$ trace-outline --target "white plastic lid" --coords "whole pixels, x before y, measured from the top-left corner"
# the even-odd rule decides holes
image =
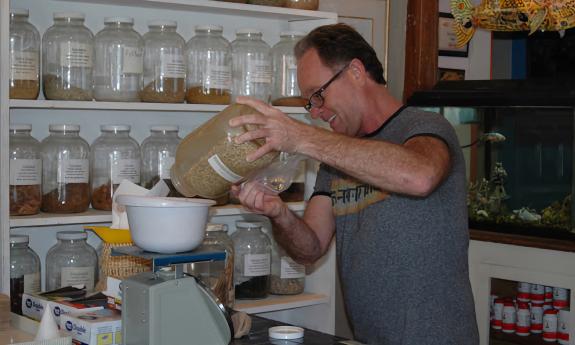
[[[206,230],[207,232],[214,231],[228,231],[228,227],[226,224],[214,223],[208,223],[206,226]]]
[[[56,19],[62,19],[66,18],[77,19],[85,19],[85,14],[80,12],[56,12],[53,14],[53,18]]]
[[[130,131],[131,127],[130,125],[120,124],[109,124],[105,125],[101,125],[100,128],[101,131],[110,132],[126,131]]]
[[[20,130],[30,130],[32,129],[32,125],[30,124],[10,124],[9,128],[11,131]]]
[[[262,34],[261,30],[253,28],[244,28],[236,30],[236,34]]]
[[[305,33],[300,31],[283,31],[281,32],[280,33],[280,37],[289,36],[305,36]]]
[[[79,125],[71,124],[50,124],[49,127],[49,131],[53,131],[64,132],[62,131],[69,132],[78,132],[80,131],[80,127]]]
[[[179,126],[177,125],[154,125],[150,126],[150,131],[154,132],[161,131],[179,131]]]
[[[104,19],[104,23],[124,23],[133,24],[134,20],[133,18],[129,17],[107,17]]]
[[[10,14],[13,15],[18,15],[29,16],[29,10],[27,9],[17,8],[13,8],[11,9],[10,10]]]
[[[164,197],[143,196],[129,195],[118,195],[116,199],[117,203],[127,206],[146,207],[202,207],[214,205],[215,201],[210,199],[188,198]]]
[[[62,231],[57,233],[57,239],[64,240],[79,240],[86,239],[88,234],[84,231]]]
[[[296,339],[304,337],[304,329],[300,327],[290,326],[277,326],[269,328],[268,332],[270,338],[275,339]]]
[[[263,223],[262,222],[254,221],[236,221],[236,227],[246,228],[250,228],[263,227]]]
[[[195,31],[223,31],[223,26],[219,25],[196,25],[195,27]]]
[[[174,20],[151,20],[153,21],[148,21],[148,27],[158,27],[160,26],[175,27],[173,28],[177,27],[177,22]]]
[[[11,235],[9,240],[11,244],[25,243],[29,243],[29,236],[27,235]]]

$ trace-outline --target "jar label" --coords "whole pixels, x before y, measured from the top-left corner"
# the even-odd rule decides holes
[[[270,61],[261,59],[249,59],[247,65],[246,74],[248,82],[253,83],[271,83],[272,75],[272,70]]]
[[[159,177],[162,179],[170,179],[171,177],[171,168],[175,161],[175,157],[170,156],[161,154],[158,161],[158,167]]]
[[[58,161],[57,183],[88,183],[89,179],[89,159],[64,159]]]
[[[24,276],[24,292],[27,293],[33,293],[38,292],[41,290],[40,281],[40,275],[39,271],[34,273],[26,274]]]
[[[280,278],[283,279],[301,278],[305,277],[305,266],[295,262],[293,259],[287,256],[281,256],[281,267]]]
[[[112,162],[111,170],[112,174],[112,184],[119,184],[125,179],[137,184],[140,182],[140,161],[137,159],[120,159]]]
[[[165,78],[186,78],[186,68],[183,55],[179,54],[175,54],[161,51],[160,53],[161,69],[161,76]]]
[[[42,167],[40,159],[15,159],[10,161],[10,185],[37,185],[41,184],[41,171]]]
[[[61,286],[81,285],[85,285],[87,290],[89,291],[93,290],[94,286],[94,267],[63,267],[61,270]]]
[[[208,65],[206,73],[204,76],[204,85],[206,88],[215,89],[229,90],[231,87],[232,79],[231,66],[219,65]]]
[[[25,51],[27,52],[13,51],[10,56],[10,79],[15,80],[39,80],[39,53],[36,51]]]
[[[60,66],[65,67],[78,67],[91,68],[93,64],[93,54],[92,45],[78,42],[69,42],[60,42]]]
[[[270,262],[271,264],[270,253],[266,254],[244,254],[244,270],[243,275],[247,277],[263,276],[270,275],[270,269],[271,271]]]
[[[122,64],[122,74],[143,74],[143,49],[136,47],[123,47],[122,52],[123,59]]]
[[[216,173],[227,181],[231,183],[236,183],[242,180],[243,178],[242,176],[235,174],[232,170],[227,167],[217,154],[215,154],[208,159],[208,162],[211,167]]]

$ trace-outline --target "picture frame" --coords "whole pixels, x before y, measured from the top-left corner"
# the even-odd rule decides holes
[[[447,68],[438,67],[438,81],[444,81],[448,80],[453,81],[458,81],[465,80],[465,72],[467,72],[463,69]]]
[[[438,54],[441,56],[468,57],[468,53],[469,43],[462,47],[456,47],[457,39],[455,32],[453,28],[454,18],[452,14],[444,12],[440,12],[438,22]]]

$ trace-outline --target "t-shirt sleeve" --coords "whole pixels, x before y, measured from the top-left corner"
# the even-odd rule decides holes
[[[408,130],[405,134],[405,142],[412,138],[419,136],[429,136],[437,138],[443,141],[453,150],[459,147],[458,139],[453,127],[444,117],[439,114],[421,111],[421,116],[414,116],[413,120]]]
[[[322,163],[319,167],[314,188],[314,191],[311,197],[318,195],[324,195],[328,196],[331,195],[330,182],[331,180],[330,175],[327,170],[327,166]]]

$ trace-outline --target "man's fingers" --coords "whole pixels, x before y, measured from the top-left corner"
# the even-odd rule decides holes
[[[242,104],[250,106],[260,112],[265,114],[268,110],[269,111],[271,107],[266,103],[260,100],[254,98],[243,96],[238,96],[236,99],[236,103]]]

